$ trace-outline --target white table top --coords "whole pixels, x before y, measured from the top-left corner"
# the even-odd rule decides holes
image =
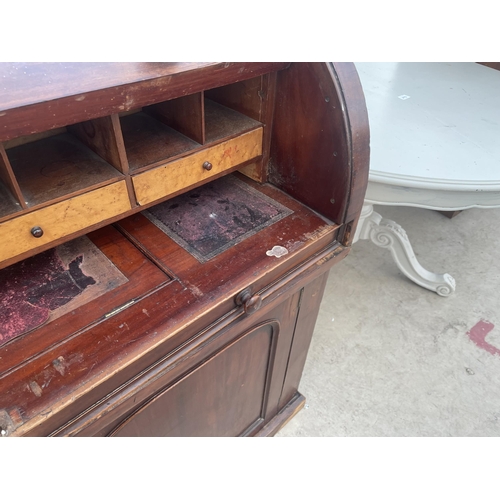
[[[474,63],[356,63],[366,100],[371,132],[371,148],[370,181],[414,188],[494,191],[500,190],[500,71]]]

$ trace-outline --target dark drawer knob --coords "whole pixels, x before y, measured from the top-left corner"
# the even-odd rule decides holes
[[[38,226],[36,226],[31,229],[31,233],[34,237],[39,238],[44,235],[42,228]]]
[[[203,168],[208,171],[210,171],[212,168],[212,164],[210,162],[206,161],[203,164]]]
[[[237,295],[236,300],[236,305],[242,305],[246,314],[251,314],[259,310],[262,304],[262,298],[258,294],[252,295],[249,289],[245,289]]]

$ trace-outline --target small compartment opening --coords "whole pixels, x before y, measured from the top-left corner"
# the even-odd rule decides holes
[[[111,123],[111,116],[50,131],[19,138],[4,143],[7,158],[27,208],[62,199],[105,185],[123,178],[124,165],[119,161]]]
[[[135,172],[141,169],[152,167],[196,149],[204,142],[203,93],[197,93],[192,95],[182,97],[148,106],[120,116],[120,122],[130,171]]]
[[[19,211],[21,211],[24,205],[24,199],[21,193],[17,182],[13,173],[4,148],[4,144],[0,143],[0,221],[9,216]]]
[[[205,131],[207,144],[251,130],[262,125],[262,94],[263,84],[261,76],[251,79],[205,91]]]
[[[22,207],[15,197],[6,185],[0,180],[0,222],[3,218],[22,210]]]

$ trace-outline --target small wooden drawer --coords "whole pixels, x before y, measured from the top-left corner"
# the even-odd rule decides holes
[[[242,135],[191,155],[165,164],[148,171],[138,174],[132,178],[138,204],[143,206],[165,197],[179,192],[191,186],[198,185],[223,172],[262,154],[262,127]]]
[[[121,214],[131,209],[125,181],[123,180],[109,185],[37,210],[0,224],[0,261],[10,259],[34,249]]]

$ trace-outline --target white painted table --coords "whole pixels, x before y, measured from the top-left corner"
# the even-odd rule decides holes
[[[451,294],[455,289],[455,280],[448,274],[437,274],[424,269],[417,261],[405,231],[393,221],[386,220],[373,210],[373,205],[399,205],[420,207],[443,211],[456,211],[474,207],[485,208],[500,207],[500,71],[474,63],[356,63],[366,100],[371,132],[371,157],[369,181],[362,214],[354,240],[369,239],[379,246],[390,249],[398,267],[409,278],[418,284],[443,296]]]

